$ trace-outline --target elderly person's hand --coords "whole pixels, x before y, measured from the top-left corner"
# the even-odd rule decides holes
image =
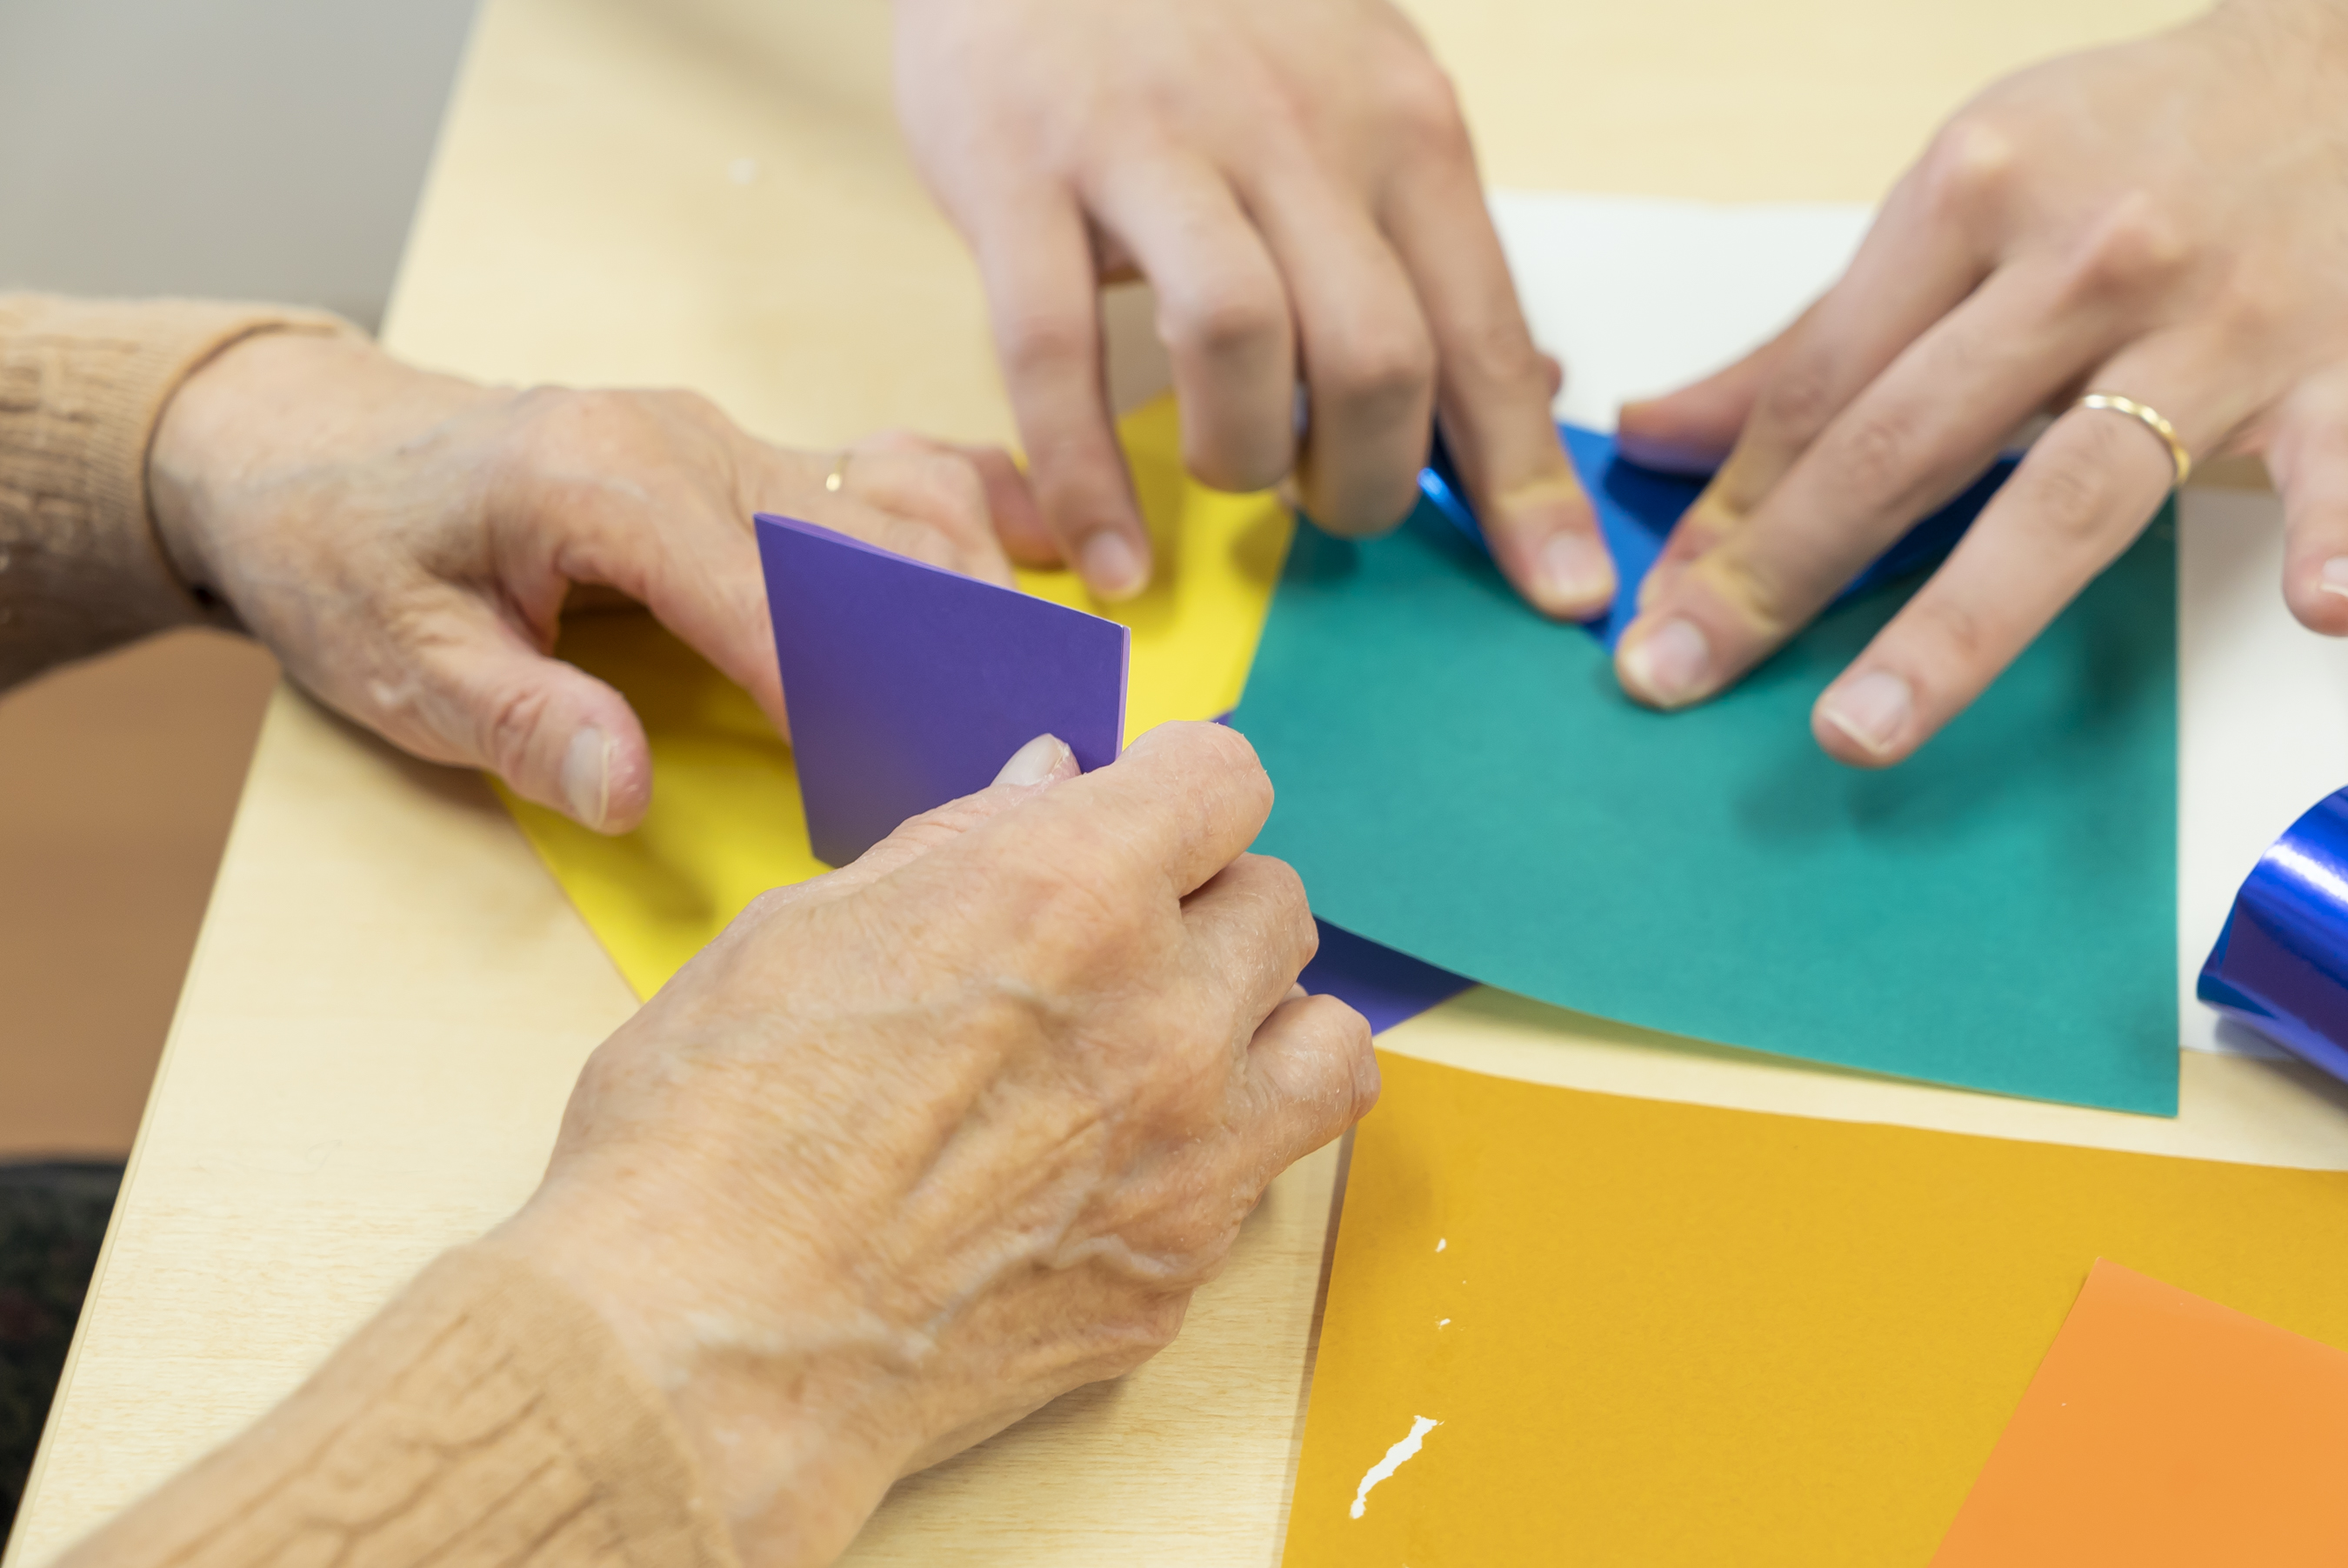
[[[183,575],[275,651],[290,676],[333,707],[422,758],[491,769],[519,793],[606,831],[625,830],[643,816],[653,783],[643,727],[616,690],[549,655],[572,585],[600,586],[641,602],[757,699],[779,726],[786,718],[750,515],[758,509],[790,512],[919,558],[1004,583],[1010,571],[990,526],[989,493],[1016,496],[1007,459],[974,459],[901,435],[875,438],[836,471],[836,455],[791,452],[749,438],[705,400],[685,393],[496,389],[411,368],[355,338],[271,334],[242,340],[191,377],[168,406],[148,459],[153,510],[168,552]]]
[[[2262,451],[2285,499],[2291,538],[2284,593],[2301,621],[2328,634],[2348,632],[2348,10],[2334,0],[2237,0],[2174,33],[2038,66],[1993,87],[1959,114],[1893,192],[1846,276],[1776,342],[1709,382],[1622,414],[1624,448],[1665,460],[1733,454],[1676,532],[1617,655],[1623,686],[1642,701],[1675,707],[1718,693],[1793,634],[1910,522],[1963,487],[2034,413],[2058,415],[1956,552],[1818,701],[1812,724],[1819,743],[1843,761],[1872,767],[1903,759],[1972,701],[2075,594],[2138,534],[2178,475],[2170,447],[2153,425],[2124,412],[2073,406],[2085,392],[2117,394],[2165,415],[2187,454]]]
[[[1272,790],[1244,739],[1213,725],[1168,725],[1142,738],[1115,764],[1079,779],[1066,747],[1045,738],[1021,751],[994,788],[911,823],[847,869],[761,899],[594,1055],[575,1091],[544,1185],[489,1243],[519,1253],[595,1305],[671,1399],[750,1568],[829,1561],[897,1478],[983,1439],[1066,1389],[1131,1368],[1168,1342],[1273,1175],[1347,1129],[1374,1101],[1378,1080],[1366,1023],[1348,1006],[1293,988],[1317,939],[1302,887],[1285,864],[1244,853],[1268,813]]]
[[[1295,467],[1303,505],[1323,528],[1355,535],[1390,529],[1410,510],[1437,411],[1502,570],[1533,605],[1552,616],[1588,616],[1611,602],[1613,570],[1548,413],[1557,369],[1533,346],[1486,208],[1469,140],[1448,83],[1406,21],[1386,0],[897,0],[898,105],[924,176],[975,249],[1045,528],[1014,546],[1036,560],[1066,559],[1106,598],[1138,593],[1150,573],[1149,547],[1106,402],[1096,288],[1137,272],[1153,284],[1181,409],[1187,464],[1206,483],[1234,490],[1269,487]]]

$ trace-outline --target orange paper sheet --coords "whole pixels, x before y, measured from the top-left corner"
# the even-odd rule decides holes
[[[1287,1539],[1287,1568],[1356,1565],[1636,1564],[1640,1568],[1924,1564],[1941,1542],[2098,1256],[2112,1256],[2316,1340],[2348,1343],[2348,1174],[2236,1166],[1636,1100],[1485,1077],[1384,1053],[1385,1098],[1355,1133]]]
[[[2137,1568],[2241,1563],[2268,1568],[2333,1568],[2348,1560],[2348,1356],[2106,1261],[2099,1261],[1933,1561],[1934,1568],[2072,1568],[2084,1563],[2126,1563]],[[2341,1236],[2302,1236],[2301,1246],[2339,1249]]]

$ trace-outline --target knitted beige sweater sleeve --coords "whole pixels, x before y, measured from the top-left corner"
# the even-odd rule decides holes
[[[608,1565],[612,1568],[734,1568],[727,1531],[702,1500],[696,1468],[665,1404],[592,1309],[551,1280],[488,1248],[446,1253],[273,1413],[64,1554],[69,1568],[237,1568],[258,1563],[372,1568]],[[98,303],[0,294],[0,689],[51,664],[93,654],[160,628],[218,617],[180,578],[161,548],[149,511],[145,462],[155,428],[173,391],[213,354],[256,332],[351,332],[333,316],[264,307],[179,302]]]
[[[50,665],[92,655],[167,626],[218,619],[218,608],[192,595],[160,548],[149,511],[146,468],[149,447],[166,403],[186,377],[230,345],[262,331],[355,332],[330,315],[274,307],[181,301],[107,302],[0,293],[0,691]]]
[[[592,1309],[550,1279],[496,1252],[470,1246],[446,1253],[274,1412],[65,1553],[56,1568],[732,1568],[736,1559],[723,1522],[702,1499],[694,1462],[665,1404]]]

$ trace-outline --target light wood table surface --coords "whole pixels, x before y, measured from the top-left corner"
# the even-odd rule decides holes
[[[34,1563],[271,1405],[428,1257],[508,1213],[532,1187],[580,1061],[634,1006],[627,988],[479,780],[408,761],[283,690],[274,699],[11,1562]],[[385,335],[405,356],[490,379],[690,384],[770,438],[821,447],[886,424],[993,439],[1010,435],[972,267],[911,173],[891,123],[885,7],[870,0],[486,0]],[[1872,200],[1969,90],[2026,59],[2162,25],[2192,8],[2175,0],[1420,0],[1414,8],[1458,81],[1494,183],[1724,199]],[[1292,1480],[1338,1163],[1332,1149],[1282,1178],[1172,1349],[1120,1383],[1082,1390],[962,1458],[900,1485],[850,1554],[854,1563],[1273,1563]],[[2175,1123],[1916,1088],[1673,1043],[1479,992],[1389,1034],[1391,1048],[1542,1080],[1695,1101],[2280,1163],[2348,1167],[2348,1100],[2294,1068],[2189,1056]],[[1120,372],[1128,394],[1148,389],[1146,353]]]

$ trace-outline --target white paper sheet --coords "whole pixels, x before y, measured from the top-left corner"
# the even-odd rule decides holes
[[[2221,1020],[2194,997],[2195,980],[2240,884],[2265,849],[2299,814],[2348,780],[2348,644],[2310,634],[2291,618],[2281,597],[2281,503],[2271,493],[2190,488],[2179,502],[2179,679],[2178,970],[2181,1044],[2190,1048],[2277,1056],[2277,1047]],[[1843,271],[1869,224],[1868,208],[1836,205],[1721,206],[1650,199],[1495,190],[1490,205],[1538,342],[1567,363],[1567,384],[1554,405],[1558,418],[1611,431],[1622,400],[1669,389],[1728,363],[1776,334]]]
[[[1611,431],[1622,401],[1673,388],[1732,362],[1777,334],[1844,269],[1870,221],[1870,209],[1845,204],[1712,205],[1655,199],[1503,191],[1490,192],[1490,207],[1537,342],[1566,362],[1566,382],[1553,407],[1557,418]]]
[[[2280,498],[2269,492],[2188,487],[2179,503],[2179,968],[2183,1044],[2195,1048],[2280,1056],[2280,1050],[2194,1000],[2194,984],[2238,891],[2267,847],[2309,807],[2348,782],[2348,643],[2311,633],[2291,615],[2281,594],[2283,546]]]

